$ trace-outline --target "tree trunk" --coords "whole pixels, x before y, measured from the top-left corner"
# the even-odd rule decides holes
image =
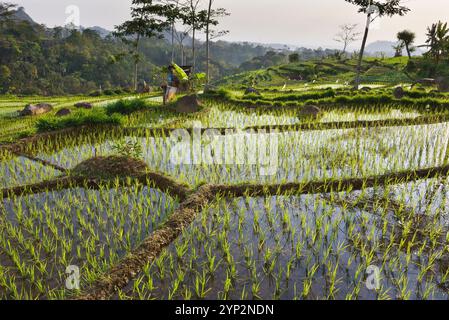
[[[184,62],[184,50],[183,46],[180,46],[181,60],[181,64],[184,65],[185,65]]]
[[[137,35],[137,37],[135,47],[135,57],[134,80],[134,91],[136,91],[137,93],[138,81],[138,71],[139,53],[139,49],[140,35]]]
[[[196,72],[195,71],[196,63],[196,57],[195,44],[196,30],[194,26],[192,33],[192,73]]]
[[[209,0],[208,12],[206,28],[206,85],[208,85],[210,80],[210,22],[213,0]]]
[[[436,66],[438,66],[441,58],[441,54],[439,49],[438,48],[436,55]]]
[[[183,45],[180,46],[181,52],[181,63],[182,65],[186,65],[185,56],[185,50]]]
[[[371,10],[368,9],[367,22],[364,35],[360,52],[359,57],[357,68],[357,73],[355,81],[355,89],[358,90],[360,85],[361,71],[364,53],[366,45],[369,32],[369,28],[371,23],[371,14],[372,16]],[[370,0],[369,4],[369,8],[370,8],[372,4],[372,0]]]
[[[406,49],[409,59],[411,59],[411,54],[410,49],[408,44],[406,42],[405,47],[406,45]]]
[[[175,46],[174,42],[175,34],[174,36],[175,28],[174,22],[173,20],[171,27],[171,43],[172,49],[171,62],[173,63],[175,59]]]
[[[137,92],[138,86],[137,81],[138,83],[138,63],[137,58],[135,62],[134,78],[133,83],[134,81],[134,91]]]

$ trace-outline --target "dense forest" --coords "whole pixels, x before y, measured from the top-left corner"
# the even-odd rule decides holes
[[[20,8],[10,17],[0,17],[0,93],[21,94],[39,94],[46,95],[88,93],[94,91],[120,88],[125,89],[132,87],[133,75],[133,62],[127,54],[129,49],[126,44],[111,34],[104,36],[91,29],[48,28],[33,22]],[[211,44],[211,73],[212,79],[231,74],[239,70],[240,64],[255,57],[264,55],[269,49],[263,46],[246,43],[231,43],[223,41],[216,41]],[[171,48],[168,40],[156,38],[143,38],[140,47],[142,57],[139,63],[139,80],[155,85],[160,84],[161,68],[171,62]],[[203,44],[198,41],[198,70],[203,71],[205,62],[205,56],[202,49]],[[191,39],[186,38],[185,60],[189,61],[188,43]],[[176,57],[180,62],[180,53]]]
[[[127,90],[133,87],[134,60],[129,56],[129,46],[114,35],[103,30],[62,27],[51,28],[35,23],[25,12],[23,8],[12,8],[0,17],[0,93],[5,94],[42,95],[83,94],[105,90]],[[240,72],[258,69],[285,63],[292,52],[287,49],[277,50],[257,44],[247,43],[235,43],[219,40],[210,43],[210,75],[212,81]],[[169,30],[160,37],[144,37],[140,42],[140,56],[138,78],[140,82],[144,81],[157,87],[161,82],[162,68],[172,61],[172,53]],[[181,63],[192,60],[191,39],[187,34],[184,39],[177,43],[174,57],[176,62]],[[197,72],[204,72],[206,68],[206,51],[204,42],[197,41]],[[298,51],[300,59],[307,59],[329,55],[331,50],[314,50],[304,48]]]

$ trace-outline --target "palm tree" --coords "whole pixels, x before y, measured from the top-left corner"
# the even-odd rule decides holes
[[[409,59],[411,59],[411,53],[413,50],[413,44],[416,38],[416,34],[408,30],[405,30],[400,32],[397,35],[397,39],[405,46]]]
[[[393,48],[395,51],[395,57],[402,57],[403,50],[404,48],[404,44],[401,42],[399,42],[399,43],[393,46]]]
[[[429,47],[429,51],[427,54],[434,58],[438,65],[442,57],[445,53],[449,52],[449,30],[448,23],[443,23],[440,21],[434,24],[430,27],[428,27],[427,32],[427,38],[425,47]]]

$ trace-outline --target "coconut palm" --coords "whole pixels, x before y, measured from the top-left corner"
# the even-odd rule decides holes
[[[428,27],[427,32],[427,38],[425,47],[429,47],[429,51],[427,54],[435,59],[437,65],[440,61],[442,56],[449,52],[449,30],[448,23],[444,23],[440,21],[434,24],[430,27]]]

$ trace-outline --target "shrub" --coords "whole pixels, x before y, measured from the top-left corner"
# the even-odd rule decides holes
[[[73,127],[87,126],[102,125],[120,125],[122,121],[121,117],[117,115],[111,116],[106,115],[104,112],[98,112],[98,110],[82,110],[78,112],[66,117],[62,118],[51,117],[47,118],[40,118],[36,124],[37,132],[42,132],[53,131]]]
[[[120,156],[126,157],[130,157],[135,159],[139,159],[143,157],[143,152],[142,145],[137,141],[123,139],[112,145],[112,149]]]
[[[108,90],[104,90],[104,95],[111,96],[111,95],[115,95],[115,94],[114,90],[110,89],[106,89]]]
[[[89,95],[89,96],[94,97],[102,96],[101,95],[102,93],[98,90],[94,91],[92,91]]]
[[[110,115],[117,113],[124,115],[128,115],[141,110],[147,109],[148,107],[147,103],[142,99],[133,99],[131,100],[120,100],[111,104],[107,105],[105,109],[107,114]]]
[[[204,95],[205,97],[209,97],[227,100],[232,100],[233,98],[232,94],[228,91],[225,89],[221,89],[217,90],[210,90],[206,93]]]

